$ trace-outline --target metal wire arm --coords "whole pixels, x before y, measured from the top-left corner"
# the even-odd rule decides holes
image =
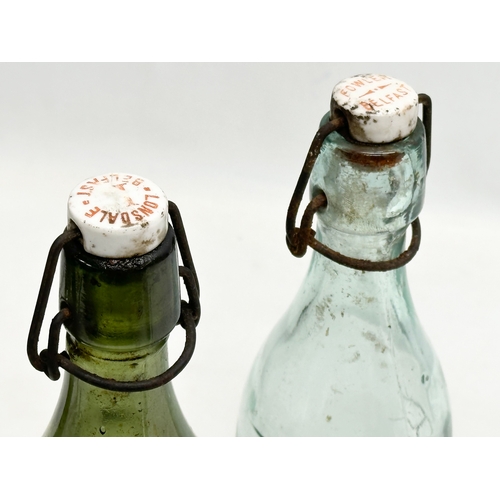
[[[199,298],[199,283],[179,210],[174,203],[169,202],[169,210],[183,265],[179,267],[179,274],[182,278],[188,293],[189,303],[181,299],[181,311],[178,323],[186,332],[186,339],[183,351],[175,363],[163,373],[150,379],[137,381],[118,381],[101,377],[81,368],[71,361],[67,352],[58,352],[61,325],[71,317],[71,313],[67,307],[63,307],[53,318],[49,331],[48,347],[38,354],[38,345],[40,333],[53,280],[59,256],[65,245],[76,238],[82,237],[79,229],[74,225],[66,229],[54,242],[50,248],[28,336],[27,348],[28,358],[35,369],[42,371],[52,380],[58,380],[60,376],[60,367],[80,379],[95,386],[105,389],[122,392],[135,392],[149,390],[159,387],[169,382],[183,370],[193,355],[196,341],[196,327],[200,319],[201,309]]]
[[[412,236],[409,248],[392,260],[376,262],[348,257],[339,253],[324,245],[315,238],[315,232],[312,228],[313,218],[318,210],[327,206],[327,200],[324,193],[320,193],[313,198],[306,208],[302,217],[300,227],[296,227],[297,214],[300,205],[313,168],[321,150],[322,145],[327,136],[333,132],[346,127],[346,120],[337,109],[336,115],[319,129],[312,142],[288,208],[286,220],[286,242],[291,253],[296,257],[304,256],[309,246],[326,257],[344,266],[363,271],[389,271],[406,265],[415,255],[419,249],[421,238],[421,229],[419,219],[415,219],[412,223]],[[431,148],[432,102],[427,94],[419,94],[419,102],[423,108],[422,119],[426,135],[426,149],[427,171],[430,163]]]

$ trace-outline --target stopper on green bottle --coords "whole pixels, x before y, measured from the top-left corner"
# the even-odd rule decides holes
[[[146,254],[158,246],[167,235],[168,201],[162,190],[152,182],[142,177],[123,173],[105,175],[88,179],[79,184],[70,194],[68,202],[68,219],[76,224],[82,233],[84,249],[89,253],[103,258],[128,258]]]

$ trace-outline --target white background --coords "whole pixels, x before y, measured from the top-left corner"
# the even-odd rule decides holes
[[[87,177],[118,171],[140,174],[158,184],[181,210],[201,285],[202,317],[198,330],[198,344],[192,361],[173,383],[185,415],[197,436],[234,436],[241,391],[252,362],[260,346],[293,297],[306,273],[311,251],[302,260],[292,257],[285,246],[284,227],[286,210],[306,154],[322,115],[328,111],[331,90],[340,79],[361,73],[378,72],[396,77],[433,98],[432,158],[427,185],[426,201],[422,215],[422,248],[407,268],[416,310],[441,361],[449,389],[455,436],[500,436],[500,377],[498,319],[500,267],[497,255],[500,242],[499,221],[498,115],[500,96],[496,90],[500,76],[499,64],[405,63],[56,63],[1,64],[0,69],[0,159],[2,212],[0,318],[1,345],[0,356],[0,436],[41,436],[56,404],[60,386],[32,368],[26,356],[27,335],[48,249],[66,225],[66,201],[70,190]],[[183,331],[178,328],[171,334],[172,356],[183,343]],[[46,313],[49,321],[57,311],[57,294],[53,293]],[[47,321],[40,345],[46,344]]]

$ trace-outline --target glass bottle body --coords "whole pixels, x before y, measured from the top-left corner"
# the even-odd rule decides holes
[[[308,273],[293,303],[272,332],[256,359],[244,392],[237,432],[238,436],[445,436],[451,434],[451,421],[445,381],[438,361],[415,313],[404,268],[385,272],[358,271],[338,264],[314,251]],[[326,139],[311,176],[310,187],[312,196],[323,190],[329,205],[318,214],[317,239],[334,250],[353,258],[377,261],[390,260],[403,252],[406,228],[417,217],[423,203],[425,175],[425,136],[421,123],[407,139],[383,146],[366,146],[352,143],[335,132]]]
[[[67,351],[71,360],[83,369],[102,377],[119,381],[146,380],[162,373],[168,368],[167,351],[167,336],[179,319],[180,307],[179,281],[175,239],[171,226],[164,241],[158,248],[143,256],[130,259],[104,259],[87,254],[77,240],[66,247],[61,263],[61,304],[71,310],[71,319],[67,323]],[[102,389],[83,381],[68,373],[64,373],[63,386],[57,407],[44,435],[55,436],[192,436],[193,434],[180,409],[171,383],[152,390],[136,392],[125,392]]]

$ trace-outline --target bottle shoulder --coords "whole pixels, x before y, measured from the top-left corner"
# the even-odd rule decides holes
[[[433,435],[441,432],[449,412],[447,405],[446,387],[439,363],[403,289],[392,294],[383,289],[390,283],[382,278],[376,287],[368,278],[361,287],[353,278],[363,278],[361,272],[356,271],[347,275],[324,278],[323,283],[305,281],[292,305],[273,330],[256,359],[246,390],[241,418],[243,422],[250,418],[254,427],[263,435]],[[366,419],[367,412],[372,412],[372,418]]]
[[[183,414],[179,405],[171,383],[152,390],[135,392],[121,392],[104,389],[91,385],[65,372],[60,397],[52,418],[45,432],[45,436],[125,437],[170,436],[190,436],[194,435]],[[162,341],[155,346],[131,353],[107,352],[87,346],[68,336],[68,351],[75,363],[104,377],[119,380],[141,380],[159,374],[167,368],[166,342]]]

